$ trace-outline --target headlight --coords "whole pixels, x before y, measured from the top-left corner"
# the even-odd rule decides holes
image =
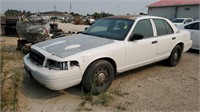
[[[59,70],[67,70],[72,69],[76,67],[79,67],[79,65],[78,61],[73,61],[59,62],[52,60],[48,59],[46,63],[46,67],[50,69]]]
[[[68,69],[67,64],[67,62],[59,62],[52,60],[48,59],[46,63],[46,67],[50,69],[59,70],[67,70]]]

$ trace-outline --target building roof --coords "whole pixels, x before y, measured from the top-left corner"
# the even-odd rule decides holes
[[[154,3],[147,6],[148,7],[159,7],[170,6],[174,6],[189,5],[199,5],[200,4],[200,0],[161,0],[159,1]]]

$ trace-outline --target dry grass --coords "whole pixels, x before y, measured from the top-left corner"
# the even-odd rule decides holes
[[[83,96],[82,98],[82,102],[80,104],[79,109],[78,107],[77,111],[91,111],[93,110],[87,107],[88,105],[93,106],[95,105],[98,106],[106,107],[110,105],[112,100],[114,99],[114,94],[111,93],[107,91],[107,92],[102,93],[97,96],[93,96],[93,95],[89,93]]]
[[[17,111],[18,101],[18,95],[19,87],[21,83],[23,76],[23,62],[22,57],[23,59],[23,54],[19,51],[16,50],[17,44],[17,39],[19,38],[13,37],[1,37],[0,40],[0,46],[1,52],[0,57],[1,71],[1,84],[0,82],[1,90],[1,111]]]

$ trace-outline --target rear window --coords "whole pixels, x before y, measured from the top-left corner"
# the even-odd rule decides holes
[[[164,21],[166,20],[158,19],[153,19],[154,22],[156,27],[157,32],[157,36],[165,35],[174,33],[172,28],[171,27],[168,23],[169,22]]]
[[[158,19],[153,19],[154,22],[156,26],[157,32],[157,36],[164,35],[168,34],[164,23],[162,20]]]
[[[169,34],[175,33],[173,31],[173,30],[169,24],[169,23],[164,20],[163,21],[166,27],[168,35]]]
[[[175,19],[171,21],[174,23],[183,23],[184,21],[184,19]]]

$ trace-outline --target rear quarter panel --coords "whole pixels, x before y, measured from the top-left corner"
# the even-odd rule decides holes
[[[184,52],[188,51],[191,47],[192,43],[191,36],[190,32],[186,30],[178,30],[177,35],[176,33],[177,37],[176,35],[177,38],[177,42],[176,46],[177,44],[182,42],[184,44],[183,51]]]

